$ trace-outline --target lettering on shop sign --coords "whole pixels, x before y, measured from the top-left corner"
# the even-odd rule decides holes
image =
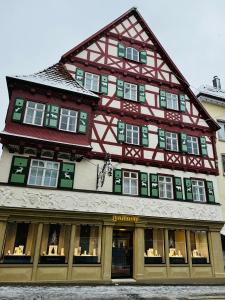
[[[138,217],[132,216],[125,216],[113,215],[112,218],[113,221],[117,221],[130,222],[134,222],[134,223],[138,222]]]

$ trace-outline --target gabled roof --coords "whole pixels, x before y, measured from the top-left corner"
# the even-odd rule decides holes
[[[88,44],[97,38],[98,38],[116,26],[125,19],[133,15],[135,16],[142,26],[144,28],[154,44],[157,48],[158,51],[161,55],[169,64],[171,69],[174,73],[182,82],[188,86],[189,86],[188,82],[180,72],[169,56],[168,54],[154,34],[144,19],[139,12],[136,7],[133,7],[130,9],[118,18],[113,21],[104,27],[88,38],[79,44],[63,55],[61,59],[62,61],[64,60],[74,52],[78,52],[78,51],[83,49],[83,48],[87,47]]]
[[[11,78],[35,83],[60,89],[81,94],[98,98],[98,96],[92,92],[84,88],[77,82],[75,80],[66,69],[62,63],[58,63],[42,71],[35,73],[31,75],[19,76],[7,76],[7,78]]]
[[[168,54],[154,34],[149,27],[139,12],[136,7],[132,7],[132,8],[119,17],[85,40],[76,46],[66,53],[61,57],[61,61],[64,62],[75,52],[81,51],[90,45],[94,40],[98,39],[116,26],[121,22],[132,15],[134,15],[138,21],[139,21],[143,28],[149,36],[154,45],[161,56],[167,63],[170,68],[179,81],[185,86],[185,91],[189,97],[193,98],[196,106],[205,118],[208,125],[216,130],[220,128],[217,123],[213,120],[209,114],[203,106],[198,100],[195,95],[190,88],[189,84],[185,78],[181,73],[172,60]]]

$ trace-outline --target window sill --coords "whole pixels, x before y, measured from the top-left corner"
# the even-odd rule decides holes
[[[221,138],[218,138],[218,141],[225,142],[225,139]]]
[[[166,106],[166,110],[169,111],[181,113],[183,113],[178,109],[167,108]]]

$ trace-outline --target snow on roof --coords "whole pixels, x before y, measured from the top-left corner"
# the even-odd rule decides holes
[[[219,89],[212,86],[207,85],[204,85],[200,86],[198,90],[197,95],[198,97],[200,94],[204,94],[207,95],[212,98],[212,97],[216,98],[216,99],[221,101],[225,101],[225,90]]]
[[[10,78],[18,79],[36,83],[61,89],[68,91],[86,95],[98,98],[98,96],[92,92],[84,88],[71,76],[62,63],[58,63],[42,71],[35,73],[31,75],[17,76],[7,76]]]

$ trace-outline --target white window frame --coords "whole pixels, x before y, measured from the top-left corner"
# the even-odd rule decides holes
[[[135,125],[126,124],[125,141],[126,143],[134,145],[140,145],[140,130],[139,126]],[[137,134],[137,143],[134,142],[134,135]],[[129,143],[128,139],[128,135],[130,139],[131,137],[131,141]]]
[[[132,84],[127,82],[124,82],[124,99],[130,100],[132,101],[136,101],[138,100],[137,97],[138,99],[137,94],[137,86],[136,84]],[[135,97],[133,97],[133,93],[135,93]],[[127,94],[126,91],[125,93],[126,89],[128,89],[128,90]]]
[[[171,93],[166,92],[166,101],[167,109],[175,110],[178,111],[179,109],[178,95]]]
[[[100,77],[99,75],[87,72],[85,72],[84,84],[84,88],[85,88],[94,92],[99,92],[99,85]],[[87,86],[87,79],[88,75],[90,78],[89,78],[91,81],[90,87],[88,84]],[[97,83],[96,86],[97,86],[95,89],[94,85],[94,81],[96,77],[97,82],[95,83]]]
[[[139,62],[140,57],[139,56],[139,51],[136,49],[132,47],[127,47],[126,50],[126,58],[130,60],[132,60],[138,62]],[[135,59],[135,54],[137,57],[137,59]],[[130,51],[132,53],[127,53]]]
[[[166,141],[166,150],[170,151],[174,151],[178,152],[179,151],[178,138],[178,134],[176,133],[171,132],[167,132],[165,133]],[[174,148],[174,143],[172,142],[176,141],[175,147]]]
[[[190,154],[199,155],[199,142],[198,137],[191,136],[187,136],[187,145],[188,153]]]
[[[63,108],[61,108],[60,111],[60,117],[59,126],[59,130],[71,132],[76,132],[77,130],[78,113],[77,111],[69,109]],[[65,117],[67,117],[66,128],[66,129],[61,128],[62,123],[62,119],[63,115]],[[73,118],[75,119],[74,130],[70,130],[69,127],[70,123],[70,119],[74,119]],[[76,114],[75,116],[71,116],[71,113],[75,113]],[[69,112],[66,115],[65,111]]]
[[[43,126],[43,122],[45,113],[45,104],[32,101],[27,101],[26,103],[26,107],[24,116],[23,123],[36,126]],[[37,111],[41,111],[42,113],[41,124],[35,124],[35,120]],[[28,110],[32,110],[33,111],[32,122],[27,122],[26,119],[27,118]],[[29,107],[29,103],[32,103],[36,106],[33,108]],[[43,107],[42,109],[38,109],[37,106],[38,105],[42,105]]]
[[[173,177],[169,176],[158,175],[158,179],[159,193],[159,198],[168,199],[174,199],[173,182]]]
[[[192,184],[193,200],[195,202],[206,202],[206,197],[205,184],[204,180],[192,179]],[[201,200],[201,196],[203,196],[203,200]]]
[[[31,160],[31,161],[28,178],[27,185],[36,186],[46,187],[51,188],[55,188],[57,187],[59,174],[60,163],[58,162],[46,160],[34,159]],[[49,170],[52,170],[57,171],[56,182],[54,186],[52,185],[45,185],[44,183],[46,172],[47,170],[48,172],[49,168],[47,168],[47,164],[50,163],[57,164],[57,169],[50,168],[52,169]],[[32,168],[38,169],[42,169],[43,171],[41,182],[41,184],[38,184],[30,183],[31,174],[32,170]],[[39,163],[40,162],[44,163],[44,167],[38,166],[32,166],[33,162],[35,162],[35,161]]]
[[[138,172],[130,171],[123,170],[123,194],[128,195],[138,195],[139,191],[139,187]],[[134,194],[132,191],[132,184],[135,183],[135,187],[136,191]],[[128,184],[128,192],[125,191],[125,182],[129,183]],[[130,174],[128,175],[130,176],[125,176],[126,173]],[[134,176],[136,177],[132,177],[132,175]]]
[[[217,121],[218,125],[222,128],[220,130],[219,128],[218,135],[218,139],[222,141],[225,141],[225,121],[220,120],[222,121],[217,120],[219,121]]]

